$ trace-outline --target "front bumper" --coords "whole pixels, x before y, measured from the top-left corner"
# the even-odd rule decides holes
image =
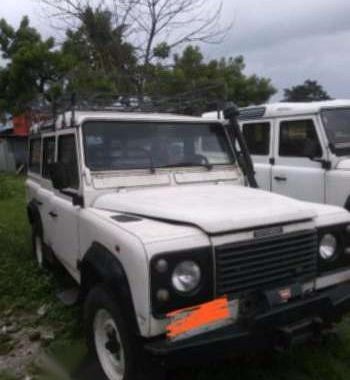
[[[179,341],[170,341],[165,338],[146,343],[145,348],[150,354],[160,357],[169,357],[186,358],[190,355],[199,355],[209,353],[211,357],[216,354],[222,355],[249,350],[262,349],[280,345],[284,346],[306,340],[320,332],[327,327],[340,320],[343,315],[350,311],[350,281],[315,294],[303,299],[280,306],[271,308],[262,313],[257,315],[250,320],[248,325],[240,323],[228,326],[190,338]]]

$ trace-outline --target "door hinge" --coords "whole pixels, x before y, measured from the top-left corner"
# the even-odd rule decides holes
[[[269,161],[270,165],[275,165],[275,158],[270,158]]]

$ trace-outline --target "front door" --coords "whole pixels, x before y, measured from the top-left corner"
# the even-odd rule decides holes
[[[40,188],[38,192],[37,203],[40,211],[43,228],[43,239],[46,244],[50,246],[51,244],[51,238],[53,234],[53,224],[49,214],[51,207],[52,201],[54,196],[54,192],[52,184],[50,177],[49,169],[51,164],[55,161],[56,147],[56,138],[54,134],[46,135],[42,140],[42,157],[41,180],[41,184]]]
[[[316,127],[316,121],[314,117],[306,118],[300,118],[286,119],[278,121],[275,149],[275,164],[272,168],[272,191],[281,194],[302,200],[320,203],[325,203],[325,170],[317,160],[326,159],[324,146],[322,148],[319,132]]]
[[[56,189],[52,200],[49,215],[52,221],[52,227],[51,246],[54,252],[59,258],[69,272],[75,277],[77,276],[77,264],[79,249],[78,225],[80,206],[74,206],[72,202],[72,197],[64,194]],[[62,132],[58,135],[57,142],[57,161],[65,165],[69,175],[69,192],[73,192],[78,193],[80,185],[79,180],[79,173],[77,157],[76,137],[74,132]]]
[[[254,165],[256,179],[260,188],[271,192],[271,178],[272,142],[273,135],[271,127],[271,122],[267,121],[255,122],[247,122],[242,125],[242,131],[248,146]]]

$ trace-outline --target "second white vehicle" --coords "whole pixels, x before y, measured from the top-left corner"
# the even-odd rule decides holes
[[[240,118],[240,124],[255,166],[256,176],[260,188],[306,201],[336,205],[350,209],[350,100],[335,100],[331,101],[304,103],[279,103],[241,109]],[[217,118],[218,114],[216,112],[203,115],[207,118]]]

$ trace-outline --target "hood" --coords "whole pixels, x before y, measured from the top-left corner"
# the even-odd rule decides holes
[[[350,158],[348,157],[344,158],[342,158],[338,163],[336,167],[336,169],[343,170],[350,170]]]
[[[99,209],[132,214],[164,221],[194,225],[210,234],[215,234],[270,225],[309,219],[316,216],[311,206],[290,198],[259,190],[230,185],[216,185],[194,186],[177,186],[152,189],[146,189],[134,191],[101,195],[92,206]]]

